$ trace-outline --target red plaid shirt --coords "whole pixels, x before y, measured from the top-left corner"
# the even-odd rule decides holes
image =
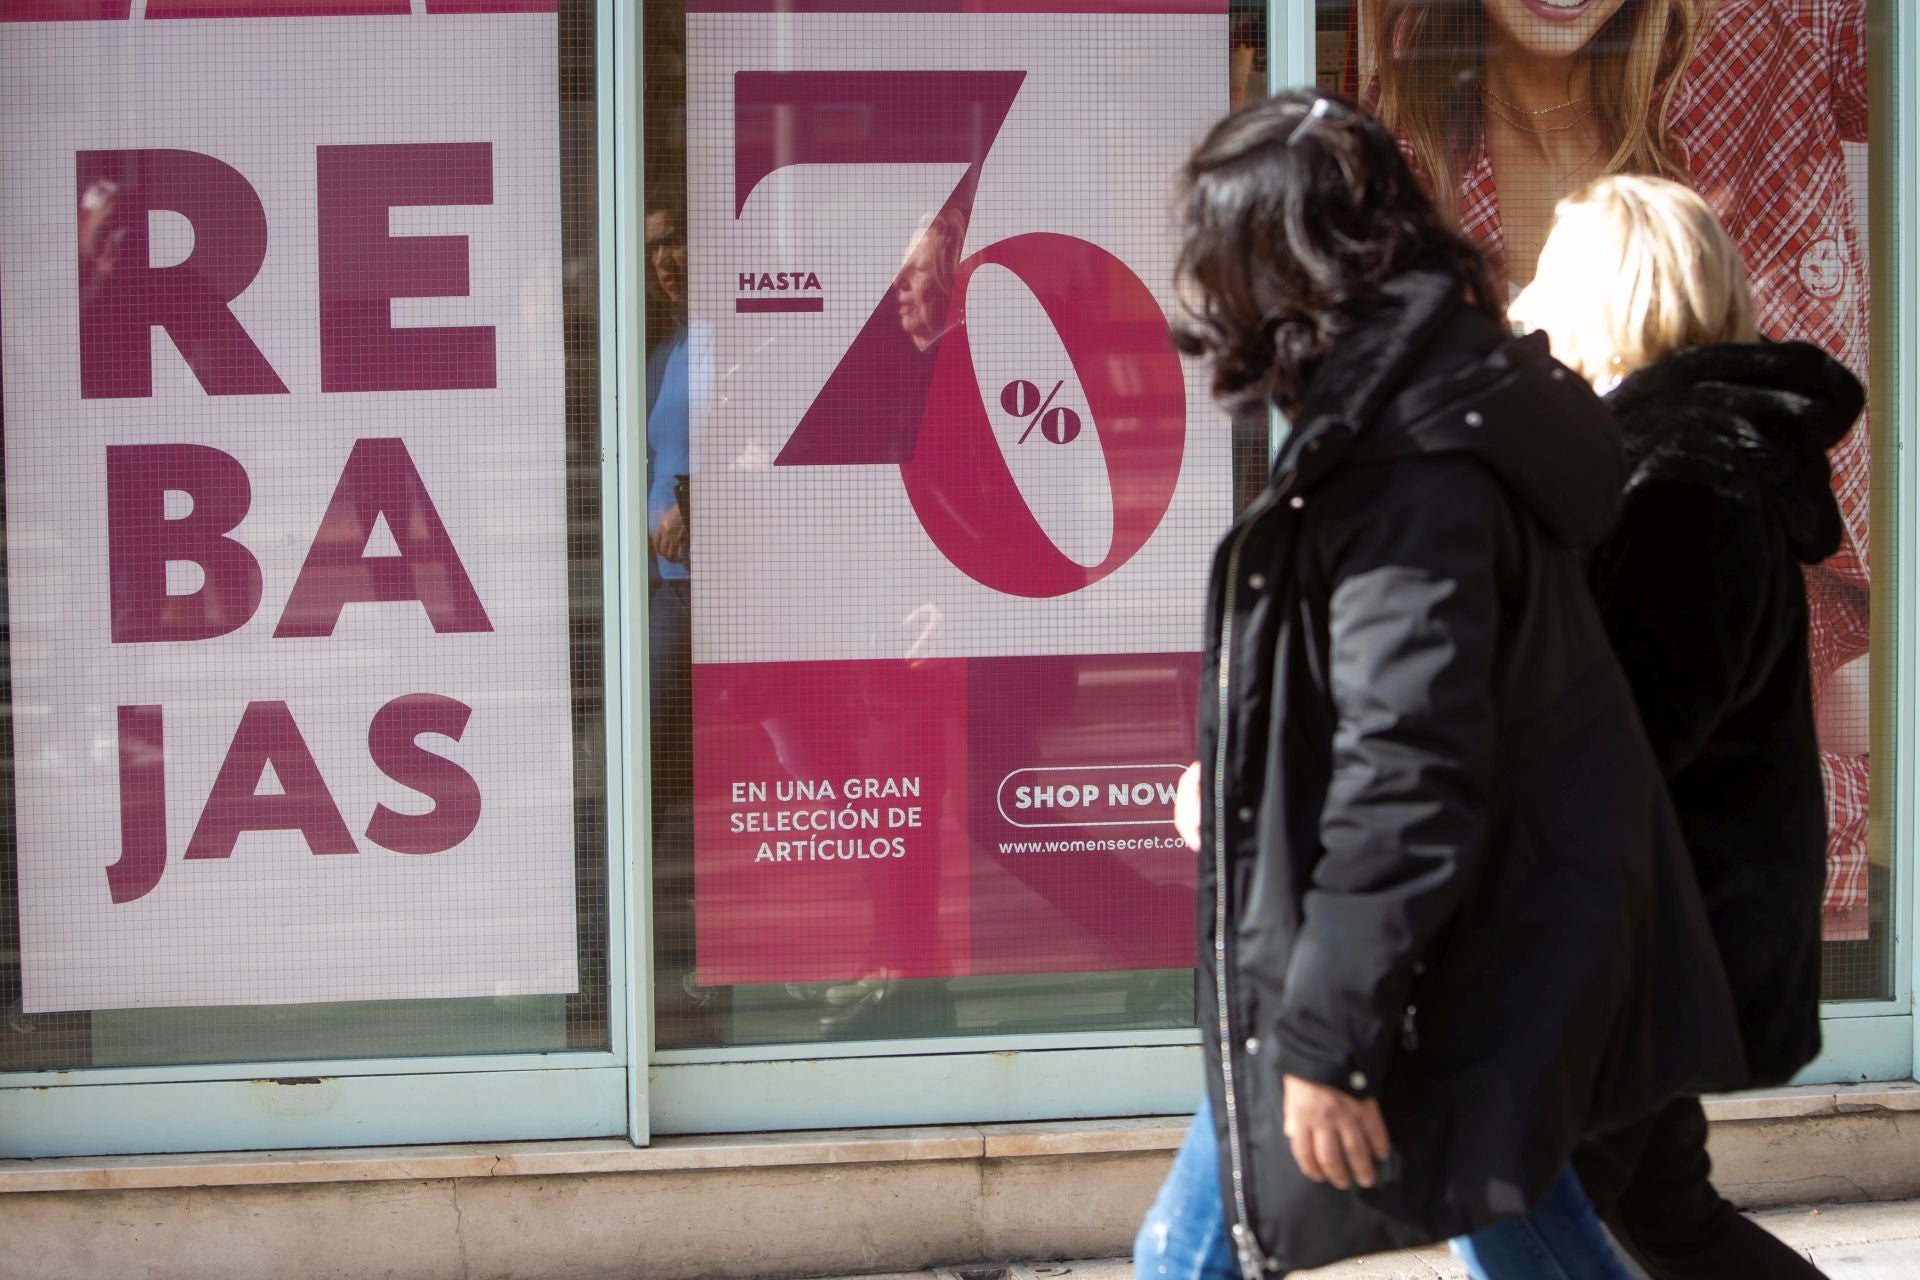
[[[1668,127],[1698,190],[1710,201],[1743,253],[1764,334],[1815,341],[1856,373],[1868,370],[1868,282],[1841,142],[1868,140],[1868,79],[1862,0],[1719,0],[1676,95]],[[1808,571],[1811,664],[1816,692],[1838,668],[1867,652],[1869,636],[1869,431],[1865,419],[1832,453],[1833,483],[1845,524],[1844,545],[1832,559]],[[1864,903],[1867,879],[1868,757],[1823,753],[1829,812],[1827,911],[1848,911]],[[1495,174],[1483,139],[1462,174],[1459,206],[1462,231],[1486,251],[1498,278],[1507,275]]]

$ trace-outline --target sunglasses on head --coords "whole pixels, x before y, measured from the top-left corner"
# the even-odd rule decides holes
[[[1286,140],[1286,145],[1291,146],[1295,145],[1323,120],[1329,119],[1339,122],[1351,119],[1354,113],[1351,109],[1332,99],[1323,96],[1316,98],[1305,115]]]

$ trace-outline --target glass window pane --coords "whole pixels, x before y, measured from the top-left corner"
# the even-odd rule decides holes
[[[595,23],[592,0],[503,5],[434,0],[294,21],[259,3],[188,23],[171,0],[44,6],[0,6],[0,303],[3,307],[6,615],[0,619],[0,1070],[594,1049],[609,1045],[601,614]]]
[[[1871,385],[1870,413],[1832,454],[1833,483],[1847,527],[1841,552],[1807,573],[1813,671],[1829,806],[1828,880],[1823,905],[1826,995],[1831,999],[1885,998],[1892,992],[1892,826],[1869,820],[1875,803],[1890,804],[1892,770],[1886,767],[1893,701],[1890,587],[1872,590],[1870,566],[1889,584],[1891,472],[1876,476],[1871,449],[1891,408],[1892,280],[1888,230],[1905,211],[1892,207],[1891,76],[1881,76],[1869,31],[1890,23],[1893,5],[1875,0],[1814,0],[1789,6],[1695,0],[1590,5],[1569,19],[1541,17],[1523,0],[1318,0],[1319,72],[1381,110],[1445,206],[1515,290],[1529,280],[1557,200],[1607,171],[1661,173],[1693,184],[1719,211],[1744,255],[1764,334],[1819,343]]]
[[[1264,4],[1143,4],[1133,14],[932,12],[941,5],[808,5],[806,13],[695,1],[647,6],[646,186],[650,250],[650,581],[657,1043],[662,1049],[965,1035],[1190,1028],[1194,861],[1171,832],[1171,789],[1189,755],[1206,557],[1234,509],[1263,487],[1270,430],[1264,417],[1231,424],[1210,406],[1202,373],[1176,364],[1167,345],[1173,177],[1207,124],[1267,86]]]

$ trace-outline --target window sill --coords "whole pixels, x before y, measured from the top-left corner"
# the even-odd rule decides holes
[[[782,1167],[1061,1157],[1169,1152],[1178,1147],[1187,1126],[1184,1117],[666,1137],[640,1149],[618,1139],[380,1147],[272,1152],[0,1160],[0,1193],[13,1193],[609,1174],[730,1171]],[[1920,1082],[1802,1086],[1706,1101],[1707,1118],[1716,1125],[1886,1112],[1920,1112]]]
[[[0,1193],[45,1192],[636,1173],[728,1171],[760,1168],[1144,1153],[1175,1150],[1186,1130],[1184,1117],[1149,1118],[1021,1124],[668,1137],[640,1149],[618,1139],[384,1147],[303,1151],[0,1160]]]

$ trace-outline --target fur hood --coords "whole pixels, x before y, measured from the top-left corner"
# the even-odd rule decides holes
[[[1799,560],[1812,565],[1830,557],[1841,545],[1843,522],[1832,491],[1828,452],[1850,431],[1865,405],[1862,385],[1847,369],[1816,346],[1802,342],[1764,342],[1710,345],[1687,349],[1634,373],[1606,398],[1624,434],[1630,468],[1626,491],[1660,481],[1705,484],[1729,499],[1762,505],[1778,514]]]

